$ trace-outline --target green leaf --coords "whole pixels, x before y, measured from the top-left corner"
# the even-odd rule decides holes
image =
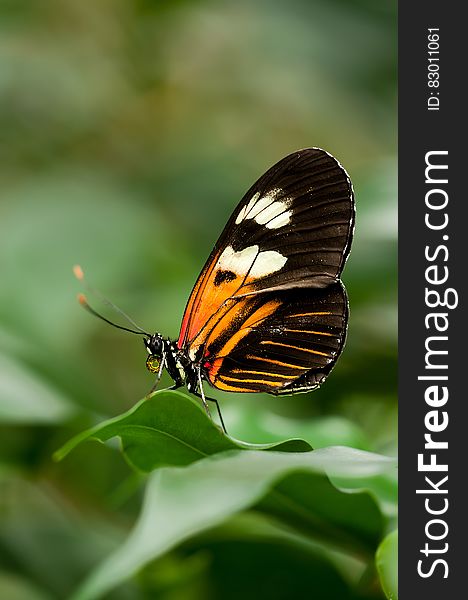
[[[332,561],[317,548],[272,536],[265,538],[260,536],[247,539],[229,539],[205,540],[201,549],[191,547],[190,542],[169,555],[172,560],[172,577],[167,575],[168,561],[166,557],[148,566],[137,579],[143,584],[148,598],[204,600],[239,600],[320,598],[320,600],[357,600],[350,584]]]
[[[7,598],[10,600],[52,600],[53,596],[47,593],[42,590],[38,589],[25,578],[5,571],[0,571],[0,598]]]
[[[342,508],[347,501],[352,502],[352,512],[367,514],[371,505],[373,513],[378,514],[377,504],[372,506],[373,500],[366,494],[352,494],[340,491],[324,483],[327,479],[325,474],[345,478],[350,490],[356,480],[361,483],[364,477],[373,477],[394,468],[395,461],[378,455],[347,448],[328,448],[305,453],[263,452],[227,452],[204,459],[184,468],[168,468],[159,470],[150,476],[143,509],[135,528],[120,548],[95,570],[74,596],[74,600],[89,600],[100,597],[150,562],[178,544],[196,534],[221,523],[240,511],[252,507],[262,510],[262,501],[274,489],[280,489],[282,494],[293,499],[302,510],[304,522],[320,523],[321,535],[333,542],[339,540],[341,532],[346,532],[346,541],[350,541],[350,534],[356,539],[360,536],[358,529],[363,525],[357,521],[350,527],[339,522],[340,517],[331,517],[327,504]],[[296,471],[307,472],[312,479],[301,484],[314,487],[320,479],[320,505],[310,504],[314,494],[298,493],[284,478]],[[363,529],[365,538],[377,537],[381,525],[375,521],[375,532]],[[296,510],[298,520],[300,511]]]
[[[297,472],[288,475],[273,487],[271,491],[257,506],[258,510],[272,516],[296,530],[301,534],[317,538],[335,546],[365,558],[372,557],[380,539],[384,522],[380,510],[369,494],[347,494],[339,493],[329,480],[321,474]]]
[[[102,560],[124,540],[126,530],[123,524],[110,520],[90,511],[80,512],[70,505],[66,494],[60,494],[50,481],[19,477],[12,472],[2,474],[0,478],[1,513],[0,542],[0,553],[2,557],[0,569],[0,599],[5,600],[56,600],[60,598],[68,598],[85,574]],[[24,576],[31,588],[29,596],[26,588],[22,589],[21,581],[7,576],[8,570],[19,578]],[[13,592],[18,587],[17,597]]]
[[[312,418],[294,418],[272,412],[263,408],[259,411],[258,404],[242,402],[242,398],[236,399],[235,404],[230,405],[231,409],[227,415],[230,427],[234,426],[237,435],[242,439],[250,439],[265,442],[273,442],[289,437],[306,439],[315,448],[338,445],[358,448],[364,450],[371,450],[370,444],[361,428],[349,419],[336,415],[316,415]]]
[[[39,376],[18,360],[0,354],[0,421],[4,423],[39,424],[47,424],[61,422],[71,417],[76,411],[70,400],[57,391],[51,383],[45,381]]]
[[[293,439],[278,443],[257,445],[238,441],[225,435],[213,421],[209,419],[199,403],[186,395],[175,391],[160,391],[141,401],[124,414],[104,422],[74,437],[55,453],[54,457],[58,460],[63,459],[72,449],[85,440],[96,439],[103,442],[118,435],[121,439],[123,451],[130,464],[142,471],[148,472],[163,466],[180,466],[187,465],[211,455],[228,450],[279,450],[289,452],[305,452],[313,449],[305,440]]]
[[[366,489],[378,500],[380,508],[387,517],[392,518],[396,518],[398,513],[398,476],[397,469],[387,473],[370,478],[366,477],[361,480],[354,480],[355,489]],[[337,488],[346,487],[346,478],[343,482],[340,477],[331,477],[332,482]]]
[[[388,600],[398,600],[398,530],[394,530],[384,538],[376,553],[376,565],[379,575],[382,587]]]

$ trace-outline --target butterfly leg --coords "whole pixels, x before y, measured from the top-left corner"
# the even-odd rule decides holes
[[[228,434],[225,424],[224,423],[224,422],[219,404],[217,400],[213,398],[208,398],[207,396],[206,400],[210,401],[215,403],[220,421],[223,431],[227,436]]]
[[[209,412],[209,408],[206,402],[207,401],[213,402],[216,405],[217,411],[223,431],[227,436],[228,434],[222,415],[218,401],[216,399],[207,397],[204,394],[202,389],[202,393],[198,392],[192,392],[201,399],[208,414],[211,418],[211,413]]]
[[[204,393],[203,387],[200,370],[197,370],[198,383],[199,391],[194,391],[195,395],[197,395],[201,399],[205,409],[208,415],[211,419],[211,415],[207,401],[215,403],[220,421],[223,431],[227,436],[227,430],[225,426],[219,404],[217,400],[213,398],[206,397]]]
[[[201,377],[200,370],[197,370],[198,387],[198,391],[196,390],[194,385],[194,389],[189,389],[189,390],[202,400],[203,405],[206,412],[209,417],[212,418],[210,410],[204,394]]]

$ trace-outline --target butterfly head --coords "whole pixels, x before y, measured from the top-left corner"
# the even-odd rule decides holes
[[[151,372],[158,373],[160,368],[161,363],[165,351],[164,344],[162,336],[158,333],[156,333],[144,339],[144,343],[148,353],[148,356],[146,362],[147,369]]]

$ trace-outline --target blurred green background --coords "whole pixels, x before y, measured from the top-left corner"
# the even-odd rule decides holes
[[[290,152],[306,146],[321,146],[336,156],[349,172],[356,191],[357,221],[354,246],[343,276],[350,298],[351,316],[346,350],[321,391],[292,398],[212,393],[220,399],[230,434],[251,442],[275,441],[295,434],[307,438],[315,448],[337,443],[394,455],[396,442],[396,1],[348,0],[237,1],[69,0],[7,0],[0,3],[0,133],[1,137],[0,270],[0,599],[65,599],[92,567],[124,539],[139,513],[143,485],[113,447],[85,444],[59,465],[52,462],[51,453],[78,430],[130,408],[152,386],[152,376],[144,369],[145,351],[139,338],[113,329],[86,314],[75,301],[80,285],[72,277],[71,266],[80,263],[91,281],[146,329],[176,338],[187,297],[206,258],[234,207],[253,182],[272,164]],[[114,593],[113,598],[199,599],[216,590],[233,555],[240,580],[252,578],[240,557],[253,561],[263,551],[230,539],[197,539],[178,552],[169,553],[151,576],[142,576]],[[304,553],[295,563],[298,596],[313,585],[300,565],[308,560]],[[272,561],[281,561],[284,550],[271,543]]]

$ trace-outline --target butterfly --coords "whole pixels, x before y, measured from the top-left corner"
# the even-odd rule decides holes
[[[210,415],[208,400],[216,404],[222,427],[226,431],[218,402],[204,395],[203,381],[222,391],[247,393],[264,392],[278,396],[315,390],[326,380],[342,351],[347,333],[348,303],[346,291],[340,277],[351,247],[355,217],[353,186],[347,172],[331,154],[319,148],[306,148],[288,155],[273,166],[253,184],[232,214],[200,274],[188,300],[177,340],[170,340],[159,333],[149,334],[140,329],[133,333],[143,333],[147,355],[146,366],[157,378],[156,386],[165,368],[173,381],[172,390],[184,386],[201,399],[206,411]],[[93,312],[83,295],[80,302]]]

